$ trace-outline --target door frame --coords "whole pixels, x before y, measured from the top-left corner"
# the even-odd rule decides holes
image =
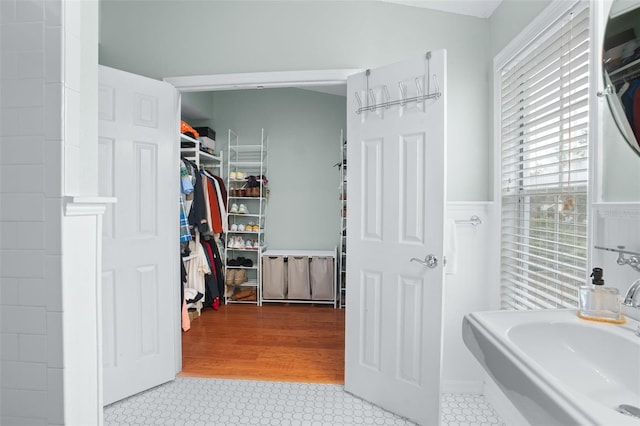
[[[166,77],[162,80],[171,84],[181,92],[190,92],[255,89],[296,87],[301,88],[316,86],[346,85],[347,77],[362,71],[362,69],[344,69],[312,70],[286,71],[264,72],[221,74],[190,76]]]
[[[174,86],[180,93],[234,90],[256,90],[268,88],[305,88],[342,85],[346,86],[348,76],[362,72],[362,69],[341,68],[343,69],[313,70],[285,71],[245,73],[220,74],[170,77],[163,78],[164,81]],[[182,333],[178,329],[176,345],[176,374],[181,371],[182,361],[182,354],[181,349]],[[180,99],[177,111],[178,120],[180,120]]]

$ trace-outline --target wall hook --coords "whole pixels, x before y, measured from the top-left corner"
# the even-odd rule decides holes
[[[415,79],[415,83],[417,91],[417,96],[419,96],[419,97],[423,95],[423,91],[421,83],[419,78],[416,77]]]
[[[435,92],[438,93],[440,92],[440,90],[437,75],[435,74],[434,73],[433,78],[435,88]]]
[[[355,96],[358,104],[359,105],[359,109],[362,109],[362,104],[360,96],[358,92],[355,92]]]
[[[373,105],[372,107],[375,112],[377,102],[376,101],[375,93],[374,93],[373,89],[369,89],[369,97]]]
[[[386,103],[386,109],[389,109],[390,107],[390,106],[389,102],[391,101],[391,97],[389,93],[388,88],[385,84],[383,87],[382,99],[383,97],[383,103]]]
[[[400,105],[404,106],[405,101],[406,97],[406,87],[404,83],[402,82],[400,82],[398,83],[401,96],[401,100]]]

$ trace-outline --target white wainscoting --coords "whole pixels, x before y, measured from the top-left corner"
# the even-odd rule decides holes
[[[625,250],[640,252],[640,203],[636,202],[628,203],[598,203],[593,205],[593,223],[592,227],[594,235],[591,242],[592,246],[602,246],[612,248],[619,246],[625,246]],[[589,268],[600,267],[604,270],[605,285],[618,288],[621,294],[625,294],[630,285],[640,277],[640,272],[627,265],[618,265],[616,261],[619,255],[615,252],[593,249],[591,261]],[[625,255],[626,259],[630,255]]]
[[[488,310],[492,305],[489,297],[493,294],[489,277],[492,252],[489,248],[491,240],[491,234],[495,228],[494,220],[490,217],[493,202],[448,202],[446,219],[461,220],[468,220],[475,215],[481,219],[482,223],[476,226],[469,224],[456,224],[456,244],[457,266],[455,274],[445,274],[443,321],[443,356],[442,393],[483,393],[484,370],[465,346],[462,337],[462,320],[465,314],[473,311]]]

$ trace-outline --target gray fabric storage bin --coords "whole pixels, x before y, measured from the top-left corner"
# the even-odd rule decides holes
[[[314,300],[330,300],[334,299],[333,289],[334,277],[333,278],[334,272],[333,257],[312,257],[310,264],[310,272],[311,298]]]
[[[286,268],[283,256],[262,256],[262,299],[285,299],[287,295],[287,268]]]
[[[310,299],[309,259],[307,256],[298,257],[290,256],[288,258],[288,299]]]

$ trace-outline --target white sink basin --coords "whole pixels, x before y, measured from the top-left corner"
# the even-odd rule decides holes
[[[577,317],[575,310],[545,310],[541,311],[496,311],[471,313],[465,316],[463,324],[463,338],[467,346],[526,419],[533,425],[640,425],[640,419],[619,413],[617,409],[622,403],[640,408],[640,338],[634,334],[639,322],[628,319],[626,324],[614,325],[583,320]]]

